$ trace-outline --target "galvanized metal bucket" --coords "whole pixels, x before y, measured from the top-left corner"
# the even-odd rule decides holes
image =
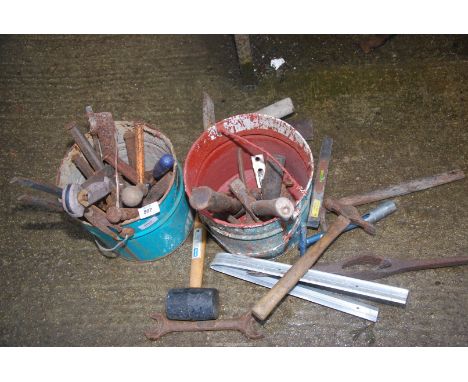
[[[111,253],[127,260],[142,261],[150,261],[159,259],[173,252],[183,243],[193,228],[193,215],[184,191],[182,172],[170,140],[157,130],[145,127],[144,137],[145,143],[145,170],[151,170],[162,155],[170,154],[176,159],[173,170],[174,176],[170,186],[160,201],[160,213],[143,219],[134,219],[123,222],[122,227],[131,227],[135,232],[133,236],[126,239],[117,235],[118,241],[85,221],[80,220],[84,228],[94,236],[100,249],[108,249],[116,247]],[[59,169],[56,182],[59,187],[63,187],[68,183],[82,183],[85,179],[73,163],[71,158],[79,149],[75,144],[66,154]],[[128,130],[133,129],[133,122],[115,121],[119,157],[128,162],[123,134]]]
[[[239,175],[236,158],[238,145],[219,131],[223,128],[248,140],[272,154],[280,153],[286,157],[285,168],[301,186],[303,195],[296,203],[294,216],[285,224],[276,217],[265,222],[246,224],[234,224],[218,219],[206,210],[200,213],[200,217],[216,241],[228,252],[262,258],[271,258],[279,255],[296,245],[299,239],[299,225],[306,222],[310,200],[313,172],[313,157],[307,142],[292,126],[282,120],[270,116],[257,114],[245,114],[231,117],[217,123],[205,131],[192,146],[186,159],[184,171],[185,192],[190,196],[193,187],[208,186],[217,191],[227,192],[229,183]],[[255,175],[252,169],[245,170],[246,183],[251,187],[255,187]]]

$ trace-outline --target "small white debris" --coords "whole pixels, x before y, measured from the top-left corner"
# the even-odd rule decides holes
[[[283,58],[275,58],[271,60],[270,66],[277,70],[286,62]]]

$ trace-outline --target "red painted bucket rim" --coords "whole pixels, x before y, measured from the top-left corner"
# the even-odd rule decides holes
[[[229,141],[229,139],[219,133],[218,129],[223,128],[232,133],[242,133],[246,131],[253,130],[259,131],[264,130],[273,130],[287,138],[302,151],[305,160],[308,164],[307,184],[303,187],[306,191],[311,187],[314,169],[314,165],[312,153],[308,144],[299,132],[286,122],[280,119],[265,114],[247,113],[232,116],[218,122],[206,129],[192,145],[186,157],[184,168],[184,184],[186,195],[190,198],[192,185],[188,180],[190,169],[188,165],[195,150],[209,141],[220,139],[224,141]],[[235,224],[215,218],[208,211],[198,211],[198,213],[218,224],[233,227],[260,227],[279,220],[279,218],[275,218],[262,222],[247,224]],[[296,207],[307,193],[305,192],[303,197],[296,201]]]

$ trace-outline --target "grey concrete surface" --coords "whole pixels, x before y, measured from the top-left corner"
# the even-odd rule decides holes
[[[153,325],[147,314],[162,310],[167,289],[188,284],[190,239],[173,254],[158,262],[140,264],[101,257],[89,235],[62,215],[17,207],[16,196],[27,191],[7,183],[14,175],[53,181],[62,156],[72,140],[64,131],[64,124],[75,118],[84,126],[84,105],[92,105],[95,111],[111,111],[117,120],[141,119],[153,124],[171,139],[182,161],[202,128],[201,109],[202,89],[213,97],[218,119],[259,108],[289,95],[297,107],[297,117],[312,118],[316,132],[310,144],[316,157],[324,134],[335,138],[327,191],[328,195],[341,196],[455,168],[468,169],[467,87],[468,83],[468,41],[466,36],[396,36],[372,54],[364,55],[357,46],[360,36],[251,36],[254,60],[260,85],[254,90],[242,89],[233,36],[166,36],[0,36],[0,210],[0,345],[7,346],[462,346],[468,345],[468,269],[464,267],[408,273],[385,279],[381,282],[410,289],[410,296],[406,308],[378,304],[381,318],[375,324],[291,297],[286,298],[262,328],[266,338],[252,342],[235,332],[171,334],[152,344],[142,334]],[[462,181],[397,199],[399,211],[378,225],[378,234],[373,238],[360,231],[352,231],[335,242],[321,259],[326,262],[361,253],[408,258],[468,255],[468,205],[467,180]],[[222,317],[230,317],[248,309],[266,292],[263,288],[205,269],[205,285],[220,289]],[[269,60],[281,56],[287,63],[278,73],[269,68]],[[207,248],[208,262],[220,248],[210,239]],[[293,250],[279,259],[291,264],[298,256]]]

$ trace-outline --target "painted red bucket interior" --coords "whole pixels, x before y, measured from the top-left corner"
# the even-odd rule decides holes
[[[218,135],[215,140],[210,132],[205,131],[193,145],[188,154],[184,167],[185,189],[190,197],[192,188],[199,186],[208,186],[218,192],[229,192],[229,185],[235,178],[239,177],[237,157],[237,152],[239,145],[227,137]],[[284,155],[286,159],[284,167],[305,190],[312,175],[312,168],[309,156],[299,144],[286,136],[271,129],[257,128],[235,133],[259,146],[273,155],[278,154]],[[261,154],[253,148],[241,145],[243,152],[244,172],[248,188],[253,188],[257,187],[251,160],[252,155]],[[229,225],[230,223],[218,220],[209,211],[202,211],[203,214],[218,222]],[[261,225],[269,222],[253,223],[251,225]]]

